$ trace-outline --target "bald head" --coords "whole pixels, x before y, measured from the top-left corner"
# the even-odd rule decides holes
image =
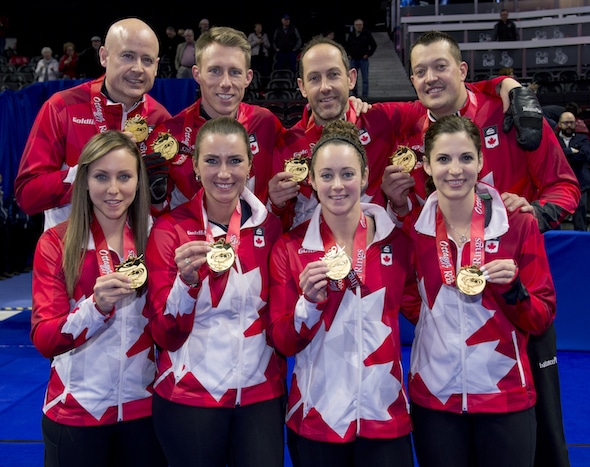
[[[145,42],[154,44],[156,48],[156,56],[159,52],[159,44],[157,36],[153,29],[145,22],[137,18],[127,18],[118,21],[112,24],[107,33],[105,40],[105,45],[108,49],[112,47],[117,43],[123,42],[132,37]]]
[[[105,84],[110,99],[116,102],[122,102],[128,109],[132,106],[146,93],[150,91],[153,86],[157,71],[159,60],[159,43],[158,38],[153,29],[140,19],[134,18],[126,18],[116,22],[109,28],[105,40],[105,45],[100,48],[99,53],[101,63],[105,68]]]

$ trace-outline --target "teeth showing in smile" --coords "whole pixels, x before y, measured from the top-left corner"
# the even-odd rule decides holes
[[[463,180],[449,180],[448,183],[451,187],[458,187],[462,186],[463,182]]]
[[[221,184],[220,183],[216,184],[217,187],[223,189],[228,189],[233,185],[231,184]]]

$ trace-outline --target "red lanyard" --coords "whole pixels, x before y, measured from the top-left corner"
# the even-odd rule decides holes
[[[352,270],[346,278],[351,288],[355,288],[363,282],[366,268],[366,250],[368,229],[366,217],[361,210],[360,219],[354,235],[353,252],[351,252],[351,256]],[[333,247],[338,247],[331,229],[320,215],[320,233],[326,251]],[[342,290],[344,287],[344,282],[337,287]],[[343,281],[336,281],[339,283]]]
[[[230,243],[236,254],[240,243],[240,232],[242,211],[240,199],[238,198],[235,208],[231,216],[225,239],[226,243]],[[203,223],[206,230],[206,240],[211,244],[215,242],[211,227],[208,218],[206,210],[206,202],[204,198],[204,189],[201,189],[196,196],[198,205],[200,205],[202,209]]]
[[[450,243],[443,216],[439,207],[437,207],[436,216],[436,241],[439,267],[443,283],[450,286],[454,286],[456,281],[455,270],[451,254]],[[483,202],[479,196],[475,194],[474,204],[472,214],[470,241],[470,264],[480,267],[484,261],[484,234],[485,212]],[[462,261],[458,255],[457,261]]]
[[[112,256],[102,229],[99,222],[94,218],[91,223],[91,230],[94,240],[97,259],[99,267],[99,271],[102,276],[112,273],[115,269],[113,265]],[[131,229],[127,223],[125,223],[123,235],[124,254],[124,258],[137,257],[135,248],[133,235]]]

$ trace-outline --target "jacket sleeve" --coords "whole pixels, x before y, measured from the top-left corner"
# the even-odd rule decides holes
[[[147,312],[151,333],[155,342],[163,349],[174,351],[181,347],[191,332],[194,321],[197,296],[200,286],[191,288],[180,279],[174,258],[176,249],[180,244],[180,240],[176,231],[170,220],[160,216],[156,221],[151,231],[146,250],[146,263],[148,271],[148,283]]]
[[[70,303],[66,289],[62,265],[63,249],[61,238],[55,233],[54,228],[42,233],[35,250],[32,283],[33,309],[31,319],[31,338],[34,345],[44,357],[50,358],[68,351],[80,346],[106,326],[111,314],[106,316],[99,312],[94,303],[92,293],[82,297],[75,303]]]
[[[299,273],[301,272],[297,266],[300,262],[295,259],[287,250],[285,235],[273,247],[270,258],[270,288],[269,301],[270,317],[269,338],[272,345],[285,356],[292,356],[307,346],[313,337],[319,325],[323,304],[312,303],[305,298],[299,286]]]
[[[543,135],[540,148],[534,151],[526,151],[528,159],[529,172],[534,185],[539,189],[538,200],[532,202],[541,232],[556,228],[570,214],[576,210],[581,195],[578,181],[557,140],[547,121],[543,121]]]
[[[48,209],[65,205],[70,202],[72,185],[77,167],[68,167],[65,163],[65,136],[62,131],[67,124],[61,120],[65,118],[53,98],[43,104],[33,124],[23,152],[15,182],[15,191],[17,202],[23,211],[31,216]]]
[[[518,267],[517,277],[509,284],[488,284],[499,303],[505,303],[501,310],[516,326],[525,331],[534,334],[542,334],[554,320],[556,309],[556,294],[545,249],[544,239],[531,216],[524,213],[517,213],[510,218],[511,229],[518,229],[515,235],[511,235],[512,241],[520,242],[520,248],[514,259]],[[514,223],[516,215],[521,218]]]

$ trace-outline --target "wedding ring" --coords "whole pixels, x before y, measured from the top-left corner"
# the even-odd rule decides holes
[[[191,263],[191,262],[190,258],[185,258],[184,261],[186,265],[190,265]]]

